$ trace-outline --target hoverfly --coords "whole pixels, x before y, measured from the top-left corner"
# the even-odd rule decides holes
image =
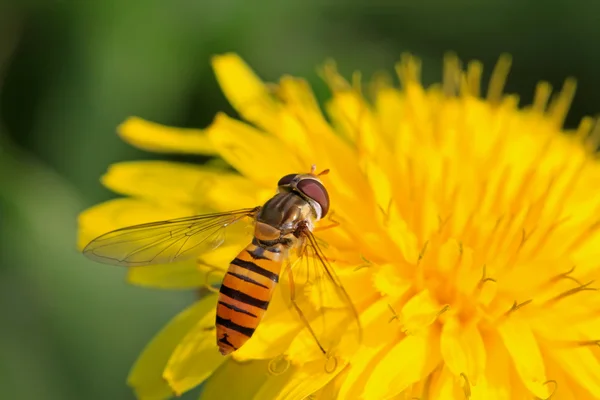
[[[310,173],[287,174],[278,181],[276,194],[261,206],[222,213],[202,215],[142,224],[115,230],[92,240],[82,251],[91,259],[108,264],[127,266],[139,266],[165,264],[197,256],[217,248],[224,242],[227,229],[243,220],[253,223],[254,231],[251,241],[231,262],[220,286],[216,317],[216,331],[217,345],[221,354],[226,355],[242,347],[252,336],[263,318],[283,269],[289,285],[286,297],[306,327],[322,353],[329,357],[345,336],[353,335],[352,340],[359,339],[360,327],[357,314],[351,300],[324,255],[313,232],[314,224],[327,215],[330,205],[328,192],[319,177],[329,170],[316,174],[314,165]]]

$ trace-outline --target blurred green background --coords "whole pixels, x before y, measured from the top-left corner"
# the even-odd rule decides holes
[[[600,111],[600,82],[598,78],[600,30],[600,3],[592,1],[532,1],[516,0],[466,1],[268,0],[255,3],[241,0],[206,1],[200,0],[61,0],[11,2],[1,1],[0,12],[0,399],[133,399],[132,393],[124,384],[128,370],[146,343],[173,316],[193,299],[191,293],[160,291],[127,286],[123,281],[124,271],[89,262],[75,251],[76,215],[85,208],[112,197],[97,181],[109,164],[121,160],[157,157],[128,147],[115,135],[115,127],[130,115],[177,126],[205,127],[219,110],[231,112],[214,79],[209,64],[210,55],[232,50],[241,54],[265,79],[273,81],[285,73],[305,76],[323,92],[315,67],[332,56],[346,75],[355,69],[362,69],[367,77],[379,68],[391,70],[401,51],[411,50],[423,59],[425,81],[438,80],[444,51],[455,50],[462,59],[479,58],[490,70],[500,52],[511,52],[515,60],[507,90],[521,94],[522,103],[530,102],[537,80],[549,80],[556,88],[570,74],[581,83],[567,122],[572,127],[583,116]]]

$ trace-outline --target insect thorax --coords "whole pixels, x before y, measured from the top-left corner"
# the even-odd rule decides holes
[[[314,209],[309,202],[293,192],[285,192],[283,193],[278,193],[265,203],[258,215],[256,221],[255,236],[260,240],[271,241],[286,237],[290,237],[301,223],[306,225],[312,232],[314,222],[316,218],[316,214]]]

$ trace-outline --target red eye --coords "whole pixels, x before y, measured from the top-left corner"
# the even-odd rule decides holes
[[[307,178],[299,181],[297,185],[297,189],[305,195],[316,202],[321,206],[322,212],[321,219],[327,214],[329,207],[329,196],[327,191],[323,185],[318,181],[314,179]]]
[[[288,174],[281,178],[278,182],[278,186],[282,186],[289,185],[292,181],[298,174]]]

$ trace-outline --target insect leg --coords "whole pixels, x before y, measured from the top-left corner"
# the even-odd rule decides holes
[[[310,324],[304,315],[302,311],[298,305],[296,301],[296,294],[294,285],[294,281],[291,264],[288,270],[288,277],[291,285],[290,290],[290,299],[293,305],[301,319],[313,337],[323,354],[327,354],[325,350],[318,339]]]

